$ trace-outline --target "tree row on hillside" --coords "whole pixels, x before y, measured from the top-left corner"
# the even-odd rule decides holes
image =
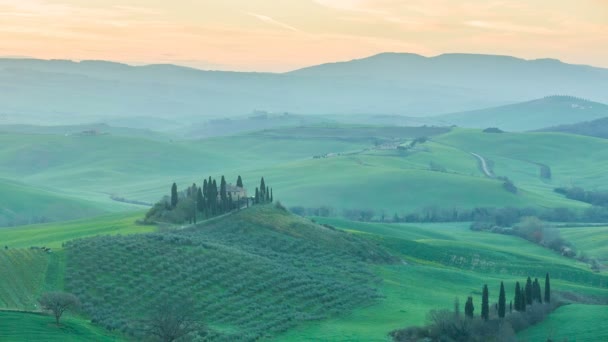
[[[529,276],[522,287],[518,281],[515,285],[515,294],[513,300],[507,305],[504,281],[501,283],[497,302],[491,305],[489,288],[486,283],[482,288],[481,305],[479,316],[475,317],[475,306],[473,296],[468,296],[464,310],[464,317],[461,317],[458,298],[454,301],[454,312],[447,310],[434,310],[429,313],[429,325],[422,327],[411,327],[394,331],[390,334],[394,340],[399,342],[424,340],[435,341],[479,341],[500,340],[510,340],[515,337],[515,333],[541,321],[554,309],[560,304],[551,300],[551,291],[549,275],[547,272],[545,279],[544,289],[544,297],[542,292],[540,283],[537,278],[533,282]]]
[[[241,176],[237,178],[236,185],[228,184],[222,175],[219,183],[212,177],[203,180],[202,187],[194,183],[181,192],[176,183],[172,184],[169,196],[164,197],[150,209],[146,215],[144,222],[149,223],[163,222],[174,223],[195,223],[199,220],[209,218],[220,215],[252,205],[268,203],[274,201],[272,188],[266,185],[264,178],[262,176],[259,187],[255,188],[255,196],[248,197]]]

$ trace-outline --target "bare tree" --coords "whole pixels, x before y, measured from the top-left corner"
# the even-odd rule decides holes
[[[72,294],[63,292],[49,292],[44,294],[39,300],[41,307],[45,310],[50,311],[54,315],[56,320],[56,324],[59,325],[60,318],[66,310],[72,310],[77,308],[80,306],[80,302],[77,297]]]
[[[202,328],[196,318],[196,314],[191,301],[178,301],[167,299],[162,300],[154,307],[146,325],[148,334],[156,337],[165,342],[172,342],[185,337],[189,334]]]

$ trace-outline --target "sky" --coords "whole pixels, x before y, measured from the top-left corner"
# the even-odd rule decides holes
[[[555,58],[570,63],[608,67],[608,0],[120,0],[0,0],[0,56],[82,60],[86,59],[109,60],[134,64],[171,63],[205,69],[221,70],[282,72],[316,64],[360,58],[383,52],[405,52],[431,56],[452,52],[510,55],[528,59]]]

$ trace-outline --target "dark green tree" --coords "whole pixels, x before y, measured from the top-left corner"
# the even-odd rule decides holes
[[[197,195],[197,202],[196,200],[197,209],[199,212],[203,212],[205,208],[205,202],[202,189],[200,188],[198,188]]]
[[[525,289],[525,293],[526,303],[527,305],[531,305],[533,301],[533,288],[532,281],[530,277],[528,277],[526,282]]]
[[[265,196],[266,187],[264,177],[261,178],[261,179],[259,191],[260,192],[259,196],[260,202],[258,203],[261,203],[265,202],[266,194]]]
[[[178,202],[178,195],[176,182],[175,184],[174,182],[171,188],[171,207],[174,208],[175,208]]]
[[[270,192],[271,195],[270,196],[270,201],[271,203],[274,202],[273,195],[273,190],[271,187]]]
[[[533,301],[535,301],[541,303],[542,303],[542,297],[540,285],[537,278],[536,277],[533,283]]]
[[[259,204],[260,202],[260,193],[258,188],[256,187],[255,191],[255,195],[254,204]]]
[[[506,305],[506,301],[505,290],[503,282],[501,282],[499,297],[498,306],[498,315],[501,319],[505,317]]]
[[[236,185],[237,187],[244,188],[241,176],[239,175],[237,178]]]
[[[474,309],[473,298],[470,296],[469,296],[465,304],[465,316],[468,318],[472,319],[474,316]]]
[[[516,284],[515,288],[514,303],[514,307],[516,311],[523,311],[521,306],[522,300],[521,295],[522,297],[521,289],[519,281],[517,281]]]
[[[544,302],[546,303],[550,303],[551,296],[550,281],[549,273],[547,273],[546,276],[545,283]]]
[[[509,310],[510,313],[512,313],[513,309],[513,301],[510,301]]]
[[[486,321],[489,319],[489,294],[487,284],[484,284],[482,295],[482,297],[481,318]]]
[[[270,193],[268,185],[266,188],[265,195],[265,202],[270,202]]]
[[[224,176],[222,174],[220,184],[220,202],[221,212],[224,212],[228,210],[228,203],[227,190],[226,188],[227,184]]]

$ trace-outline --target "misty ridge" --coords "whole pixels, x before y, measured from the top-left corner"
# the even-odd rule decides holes
[[[240,117],[257,113],[286,113],[302,115],[365,115],[411,117],[407,124],[460,124],[459,120],[426,120],[431,116],[500,106],[543,98],[552,95],[566,95],[597,102],[608,102],[608,69],[568,64],[552,59],[527,60],[505,56],[465,54],[446,54],[429,58],[414,54],[385,53],[362,59],[314,66],[285,73],[268,73],[205,71],[172,65],[131,66],[112,62],[20,59],[0,59],[0,124],[77,124],[102,122],[115,126],[168,130],[210,120]],[[569,121],[530,127],[534,129],[595,119],[607,115],[600,114]]]

